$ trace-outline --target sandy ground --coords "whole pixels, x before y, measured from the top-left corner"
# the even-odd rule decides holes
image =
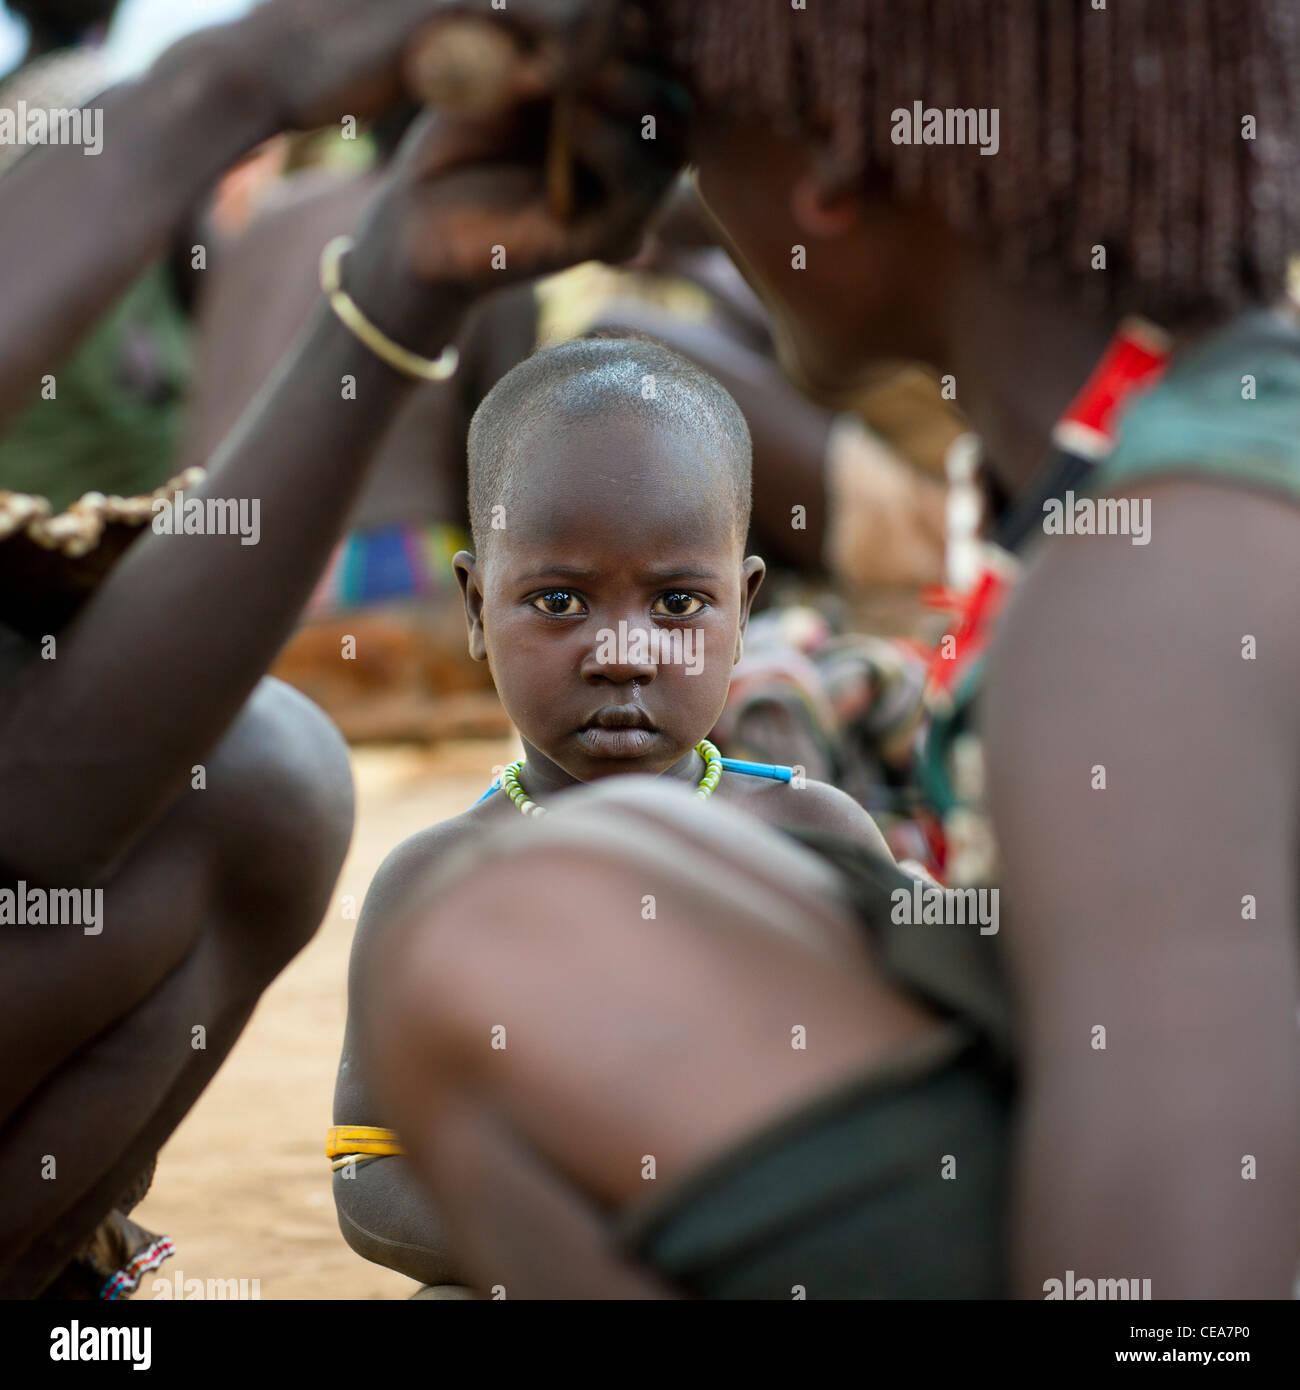
[[[330,912],[313,942],[272,986],[222,1070],[161,1153],[154,1187],[136,1214],[142,1225],[171,1235],[178,1253],[143,1284],[138,1299],[149,1299],[151,1277],[260,1280],[260,1298],[400,1299],[418,1287],[405,1277],[365,1262],[346,1247],[336,1224],[323,1138],[331,1119],[333,1084],[345,1021],[347,965],[355,922],[343,916],[347,896],[358,904],[386,853],[410,833],[467,807],[490,782],[490,769],[518,755],[506,740],[453,743],[430,750],[409,748],[353,750],[359,810],[353,842]]]

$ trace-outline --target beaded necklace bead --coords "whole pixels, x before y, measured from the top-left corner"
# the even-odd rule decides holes
[[[546,808],[529,799],[520,782],[520,775],[525,765],[525,760],[519,760],[505,768],[500,779],[501,788],[522,814],[529,816],[545,814]],[[695,792],[698,799],[706,799],[713,793],[720,781],[723,771],[722,758],[717,748],[707,740],[701,740],[695,747],[705,764],[705,772]]]

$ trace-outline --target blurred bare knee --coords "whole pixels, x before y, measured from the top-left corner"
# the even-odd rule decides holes
[[[246,950],[274,973],[309,942],[324,916],[349,844],[353,819],[353,790],[347,747],[337,729],[315,705],[280,681],[264,679],[204,770],[204,788],[188,794],[206,799],[195,806],[203,835],[210,837],[217,868],[217,890]]]

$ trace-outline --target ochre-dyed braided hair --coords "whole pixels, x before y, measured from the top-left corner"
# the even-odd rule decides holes
[[[1095,303],[1170,319],[1273,297],[1283,285],[1287,255],[1300,249],[1300,4],[1293,0],[1111,0],[1100,10],[1086,0],[808,0],[804,10],[787,0],[658,0],[669,60],[703,101],[736,114],[761,116],[819,139],[852,174],[881,183],[896,196],[923,198],[958,230],[987,240],[1007,274],[1036,283],[1054,282]],[[930,108],[998,108],[1000,152],[983,157],[974,146],[894,145],[891,112],[917,101]],[[1093,269],[1093,247],[1106,247],[1106,273]],[[1255,139],[1242,138],[1246,116],[1255,118]]]

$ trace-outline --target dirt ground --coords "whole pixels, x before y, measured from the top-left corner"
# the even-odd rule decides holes
[[[410,833],[469,806],[490,782],[491,768],[519,755],[508,741],[455,742],[430,750],[411,748],[353,750],[358,809],[353,842],[330,912],[313,942],[271,987],[226,1064],[160,1155],[154,1187],[136,1214],[141,1224],[171,1236],[178,1251],[155,1276],[146,1276],[137,1300],[150,1298],[150,1279],[259,1279],[262,1299],[403,1299],[416,1291],[412,1280],[361,1260],[344,1245],[336,1223],[324,1143],[345,1019],[347,966],[355,922],[343,916],[347,896],[358,905],[386,853]]]

